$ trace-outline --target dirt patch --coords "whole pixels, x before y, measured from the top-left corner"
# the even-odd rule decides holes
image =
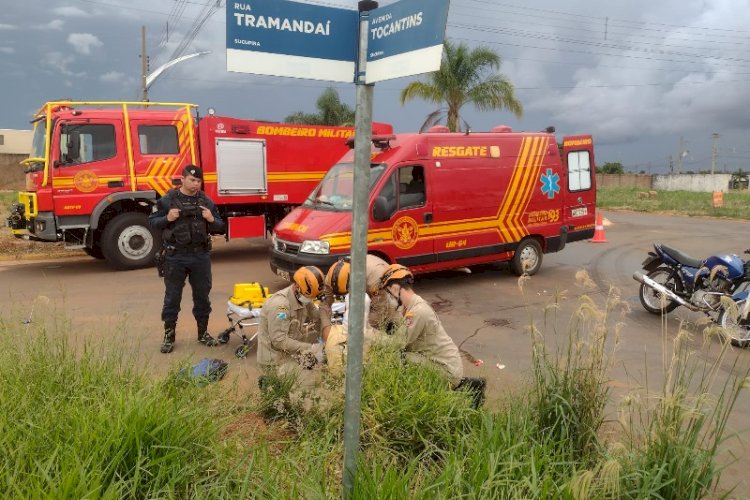
[[[69,257],[82,256],[86,255],[84,251],[80,250],[66,250],[62,243],[42,242],[29,241],[24,239],[16,238],[11,232],[9,228],[0,226],[0,260],[37,260],[61,257]]]
[[[282,453],[288,444],[294,437],[294,433],[291,431],[280,422],[268,424],[262,417],[254,413],[248,412],[239,415],[222,430],[220,434],[221,438],[226,440],[233,439],[237,441],[246,447],[253,447],[267,442],[270,451],[274,453]]]

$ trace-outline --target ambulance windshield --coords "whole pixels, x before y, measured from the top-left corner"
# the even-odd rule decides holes
[[[353,197],[353,163],[341,163],[334,166],[324,177],[320,183],[313,191],[303,204],[303,206],[322,210],[345,211],[349,211],[352,209]],[[372,163],[370,171],[370,184],[368,192],[386,169],[386,164],[378,164]]]

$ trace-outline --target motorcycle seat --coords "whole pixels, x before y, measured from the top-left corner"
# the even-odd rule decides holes
[[[703,266],[703,260],[694,258],[680,251],[663,244],[660,245],[664,253],[665,253],[683,265],[696,268],[699,268]]]

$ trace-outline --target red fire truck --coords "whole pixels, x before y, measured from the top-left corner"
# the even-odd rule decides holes
[[[104,259],[116,269],[130,269],[150,265],[160,244],[160,235],[152,233],[146,220],[156,200],[179,182],[182,167],[193,162],[204,168],[204,190],[215,201],[228,226],[227,238],[262,237],[295,206],[301,204],[330,167],[348,151],[346,142],[354,133],[354,128],[283,124],[216,116],[210,109],[208,116],[198,117],[196,105],[180,103],[103,102],[47,102],[35,115],[31,157],[22,162],[26,173],[26,190],[18,194],[18,203],[13,205],[7,224],[17,236],[41,241],[62,242],[66,248],[83,249],[92,257]],[[393,133],[390,124],[373,123],[373,129],[382,133]]]
[[[559,147],[551,128],[543,132],[515,133],[504,125],[485,133],[449,133],[446,127],[435,127],[425,134],[372,135],[376,150],[371,161],[371,184],[369,204],[368,251],[388,261],[406,265],[418,273],[498,261],[510,261],[513,272],[535,274],[541,266],[543,253],[560,251],[569,243],[592,238],[594,233],[596,192],[593,141],[590,135],[565,137]],[[304,203],[289,213],[274,229],[271,268],[286,279],[300,265],[316,265],[324,268],[351,251],[353,157],[351,153],[330,170]]]

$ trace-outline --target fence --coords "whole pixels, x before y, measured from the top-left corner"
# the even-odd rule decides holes
[[[623,187],[644,189],[645,190],[652,190],[652,175],[636,174],[596,174],[597,187],[602,188]]]
[[[601,188],[624,187],[645,190],[708,192],[728,192],[733,178],[732,174],[690,174],[668,175],[622,174],[596,174],[597,186]]]

